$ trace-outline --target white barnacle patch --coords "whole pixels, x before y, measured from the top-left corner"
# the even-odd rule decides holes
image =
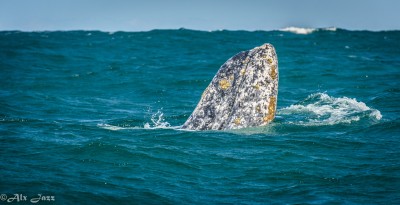
[[[261,113],[261,106],[259,105],[256,106],[256,111],[257,113]]]

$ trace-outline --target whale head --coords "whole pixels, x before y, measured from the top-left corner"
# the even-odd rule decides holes
[[[278,59],[274,47],[270,44],[265,44],[247,51],[243,51],[228,59],[220,68],[208,86],[203,93],[199,102],[193,112],[182,127],[183,129],[196,130],[219,130],[236,129],[266,125],[274,119],[276,110],[278,89]]]

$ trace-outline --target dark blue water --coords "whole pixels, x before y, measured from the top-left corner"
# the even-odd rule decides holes
[[[317,30],[305,35],[281,31],[219,31],[207,32],[182,30],[157,30],[146,32],[122,32],[110,33],[94,31],[45,32],[0,32],[0,184],[1,204],[17,203],[14,193],[26,195],[28,202],[39,195],[55,197],[49,204],[400,204],[400,31],[379,32],[336,30]],[[247,50],[268,42],[274,45],[278,53],[280,74],[277,118],[269,126],[231,131],[187,131],[179,129],[194,109],[202,93],[220,66],[230,57],[243,50]]]

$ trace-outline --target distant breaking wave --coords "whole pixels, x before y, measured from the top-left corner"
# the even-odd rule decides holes
[[[336,27],[320,28],[310,28],[292,27],[285,27],[287,28],[279,29],[279,31],[295,33],[296,34],[304,34],[302,35],[310,34],[316,31],[336,31],[337,29]]]

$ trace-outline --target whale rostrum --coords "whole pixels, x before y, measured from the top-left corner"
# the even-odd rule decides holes
[[[199,102],[193,112],[182,127],[183,129],[196,130],[217,130],[238,129],[242,128],[267,125],[274,119],[276,110],[278,89],[278,61],[275,49],[271,44],[265,44],[247,51],[243,51],[228,59],[220,68],[208,86],[203,93]]]

